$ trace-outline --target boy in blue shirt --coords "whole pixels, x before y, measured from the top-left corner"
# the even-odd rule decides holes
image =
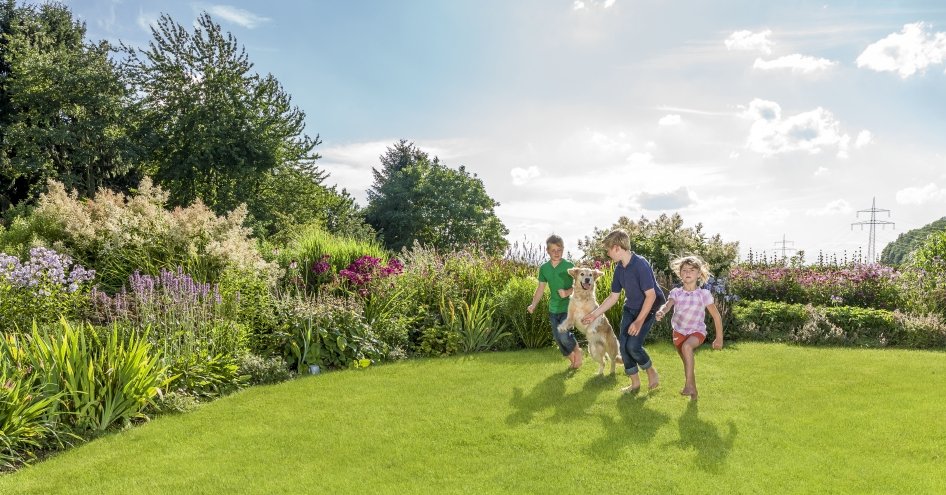
[[[542,297],[546,284],[550,289],[550,296],[548,305],[549,315],[553,337],[563,355],[569,358],[573,370],[581,367],[582,363],[582,351],[571,331],[559,333],[558,327],[567,317],[569,298],[574,291],[572,287],[573,279],[568,273],[568,269],[574,266],[570,261],[563,259],[564,247],[564,240],[559,235],[551,235],[546,241],[547,249],[550,259],[539,268],[538,279],[539,283],[527,311],[532,314]]]
[[[647,352],[643,347],[643,343],[655,321],[655,312],[666,300],[662,290],[656,281],[653,270],[647,260],[631,251],[629,235],[620,228],[608,234],[603,241],[609,257],[616,263],[612,284],[611,293],[597,308],[582,319],[583,323],[588,324],[604,313],[619,300],[621,290],[624,290],[626,301],[622,311],[622,319],[617,331],[626,374],[630,377],[630,385],[622,388],[622,392],[634,392],[640,388],[639,368],[645,370],[648,376],[649,389],[653,390],[659,386],[659,376],[655,369]]]

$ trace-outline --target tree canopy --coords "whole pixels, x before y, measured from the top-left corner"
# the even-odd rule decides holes
[[[85,42],[85,25],[73,19],[71,12],[63,5],[55,3],[17,7],[13,0],[4,0],[0,5],[0,213],[16,204],[33,202],[43,190],[50,179],[57,180],[83,197],[89,197],[101,186],[124,188],[129,184],[126,175],[132,171],[136,151],[128,136],[129,125],[127,107],[130,95],[110,57],[111,47],[106,41],[96,44]]]
[[[946,231],[946,217],[944,217],[920,228],[911,230],[901,234],[893,241],[887,244],[882,250],[880,259],[881,263],[889,265],[897,266],[907,261],[912,253],[917,250],[930,235],[939,232]]]
[[[380,235],[386,247],[397,250],[410,245],[415,241],[443,250],[457,250],[467,248],[478,248],[491,253],[501,252],[508,244],[504,237],[509,232],[493,211],[499,204],[486,193],[482,180],[461,166],[456,170],[443,165],[437,157],[432,158],[413,144],[402,140],[388,148],[386,153],[380,157],[381,169],[374,169],[375,181],[368,193],[368,205],[366,209],[366,220]]]
[[[662,284],[674,280],[669,261],[678,256],[693,254],[699,255],[709,264],[711,272],[715,275],[725,275],[738,257],[738,242],[724,242],[718,234],[709,238],[703,231],[703,226],[699,223],[692,227],[684,227],[682,218],[678,213],[671,215],[662,214],[656,220],[650,220],[642,216],[637,222],[623,216],[607,230],[595,228],[593,236],[587,236],[577,244],[584,251],[586,259],[604,261],[608,260],[602,241],[609,232],[619,228],[625,230],[631,238],[631,250],[649,260],[656,272],[662,274]]]

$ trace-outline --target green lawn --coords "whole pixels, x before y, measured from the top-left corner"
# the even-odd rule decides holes
[[[92,442],[0,479],[1,494],[310,493],[820,493],[946,493],[946,354],[940,352],[807,348],[775,344],[745,343],[712,353],[706,345],[697,356],[698,405],[676,394],[682,386],[682,365],[669,344],[649,347],[664,380],[662,390],[621,396],[625,378],[596,377],[590,360],[578,373],[566,373],[566,362],[554,350],[488,354],[444,359],[410,361],[358,371],[337,372],[244,391],[183,415],[164,417],[143,426]]]

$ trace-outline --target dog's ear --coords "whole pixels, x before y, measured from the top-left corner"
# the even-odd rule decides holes
[[[581,269],[578,267],[573,267],[569,269],[568,268],[567,272],[570,276],[575,277],[578,272]]]
[[[603,276],[604,272],[603,271],[598,269],[594,269],[593,272],[595,279],[599,278],[599,277]]]

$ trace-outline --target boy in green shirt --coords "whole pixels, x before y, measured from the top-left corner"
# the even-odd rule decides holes
[[[573,280],[566,270],[575,266],[570,261],[563,259],[564,247],[564,241],[560,236],[552,235],[546,240],[547,250],[550,260],[541,266],[538,273],[538,286],[533,296],[532,302],[527,308],[528,313],[533,313],[544,292],[545,286],[548,285],[551,291],[549,301],[549,317],[551,325],[553,338],[558,345],[563,355],[569,358],[572,370],[580,367],[582,363],[582,351],[573,334],[569,332],[560,333],[557,328],[567,317],[569,298],[573,291]]]

